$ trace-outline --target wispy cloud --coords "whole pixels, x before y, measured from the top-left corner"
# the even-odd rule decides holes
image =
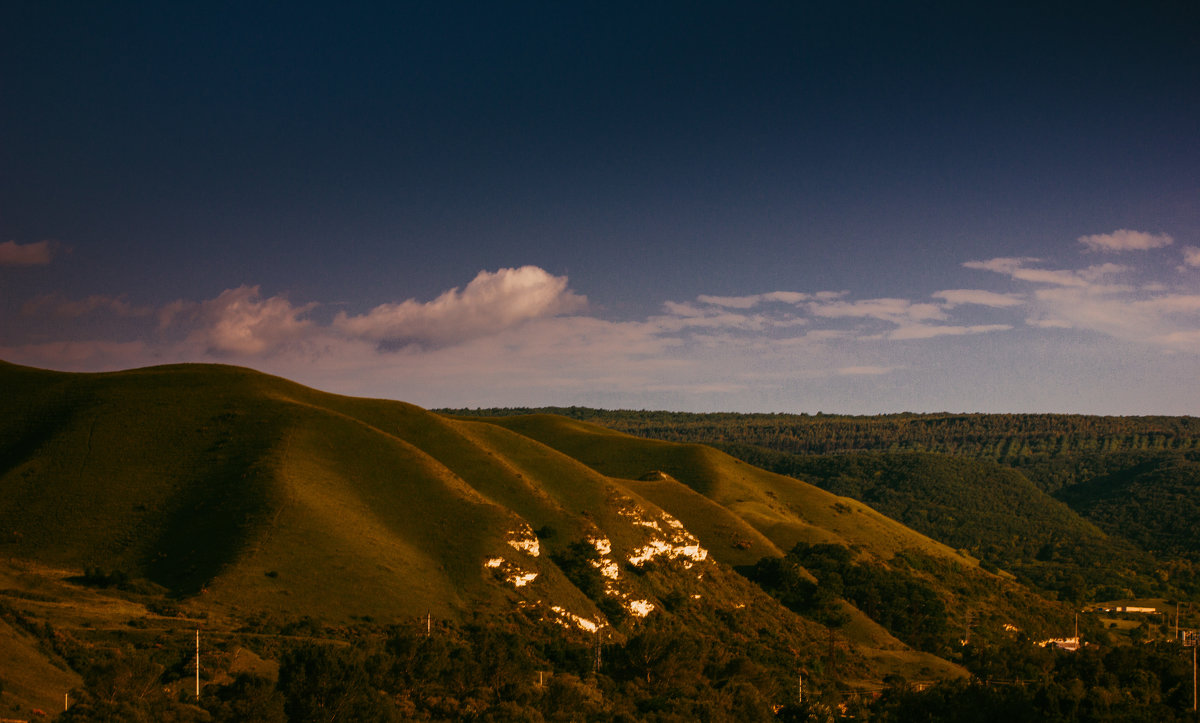
[[[55,245],[49,241],[41,241],[23,244],[10,240],[0,244],[0,266],[28,266],[45,265],[51,262]]]
[[[1117,282],[1119,277],[1135,272],[1130,266],[1107,263],[1074,270],[1036,268],[1032,265],[1040,260],[1027,258],[998,258],[986,261],[966,262],[964,267],[996,272],[1033,286],[1029,302],[1025,307],[1028,326],[1044,329],[1078,329],[1101,333],[1117,339],[1179,351],[1200,352],[1196,334],[1200,327],[1200,296],[1184,289],[1173,289],[1160,282],[1141,285]],[[1112,245],[1124,244],[1127,250],[1148,242],[1119,236],[1123,241],[1113,241]]]
[[[1023,305],[1027,300],[1023,295],[1010,293],[1000,293],[983,290],[961,289],[937,291],[931,297],[943,299],[948,309],[963,305],[973,305],[997,308],[1009,308]]]
[[[1166,234],[1152,234],[1147,232],[1124,229],[1119,229],[1107,234],[1084,235],[1077,239],[1088,251],[1099,252],[1114,252],[1141,251],[1164,247],[1173,243],[1173,238]]]
[[[827,301],[839,298],[848,293],[844,291],[822,291],[814,293],[807,293],[788,291],[777,291],[766,293],[736,297],[724,296],[701,295],[696,298],[699,303],[738,309],[749,309],[763,304],[776,303],[795,305],[814,300]]]
[[[1040,263],[1042,259],[1026,257],[1003,257],[982,261],[968,261],[962,265],[967,268],[990,271],[1009,276],[1016,280],[1039,284],[1100,290],[1099,282],[1105,278],[1125,270],[1126,267],[1113,264],[1096,265],[1077,270],[1051,269],[1038,268],[1030,265]],[[1126,291],[1131,288],[1126,285],[1107,285],[1106,291]]]
[[[82,299],[70,299],[60,293],[50,293],[35,298],[22,305],[21,312],[27,316],[50,316],[60,318],[78,318],[97,313],[105,313],[123,317],[137,317],[154,315],[154,307],[135,305],[122,296],[115,297],[102,295],[92,295]]]
[[[1183,262],[1186,267],[1196,268],[1200,268],[1200,247],[1188,246],[1183,248]]]

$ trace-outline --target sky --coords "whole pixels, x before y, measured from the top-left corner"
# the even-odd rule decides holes
[[[792,413],[1005,412],[1199,415],[1200,399],[1200,9],[1195,3],[686,2],[105,3],[14,0],[0,4],[0,360],[51,369],[95,372],[185,361],[244,365],[332,392],[407,401],[426,407],[545,406]]]

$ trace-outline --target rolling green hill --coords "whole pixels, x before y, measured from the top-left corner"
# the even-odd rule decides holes
[[[74,670],[73,656],[104,630],[129,636],[188,616],[217,631],[258,630],[270,619],[278,630],[432,618],[463,625],[482,613],[518,616],[587,635],[599,628],[618,643],[659,619],[690,634],[737,639],[773,660],[827,659],[836,636],[839,680],[871,686],[890,673],[929,679],[961,676],[962,670],[934,655],[905,645],[885,626],[846,600],[832,601],[842,612],[832,633],[814,612],[789,609],[736,570],[782,555],[798,544],[827,544],[850,550],[856,563],[903,568],[945,604],[947,628],[956,628],[968,609],[991,609],[996,628],[1011,620],[1032,631],[1063,625],[1067,613],[980,569],[976,562],[854,500],[757,468],[709,447],[647,440],[559,417],[483,419],[437,415],[401,402],[340,397],[246,369],[215,365],[181,365],[99,374],[64,374],[0,363],[0,540],[5,558],[20,568],[10,592],[11,623],[40,619],[80,641],[43,657],[43,665]],[[19,626],[6,633],[27,657],[34,648]],[[90,614],[66,614],[64,604],[94,598]],[[32,701],[55,700],[54,687],[22,694]],[[0,681],[15,679],[0,663]]]
[[[966,676],[1064,664],[1031,642],[1070,632],[1071,607],[1048,601],[1019,580],[1055,590],[1130,592],[1145,580],[1172,581],[1189,573],[1196,459],[1189,419],[1096,420],[1017,415],[1009,419],[897,415],[881,428],[823,416],[806,435],[832,432],[828,445],[886,444],[891,451],[812,455],[741,442],[727,427],[745,420],[632,413],[634,431],[658,430],[690,442],[650,439],[558,414],[436,414],[408,404],[327,394],[250,370],[218,365],[179,365],[101,374],[57,373],[0,363],[0,646],[0,717],[79,701],[62,719],[178,720],[307,719],[328,704],[307,690],[352,697],[351,716],[519,719],[594,717],[601,719],[768,719],[772,705],[791,703],[794,674],[822,701],[869,700],[863,691]],[[190,698],[193,627],[207,640],[203,683],[216,697]],[[1157,628],[1123,620],[1117,634],[1085,618],[1086,635],[1108,640],[1167,635]],[[762,415],[746,428],[780,431],[779,420]],[[1165,568],[1146,551],[1183,559]],[[1051,448],[1059,422],[1064,423],[1060,454]],[[626,412],[591,415],[607,424]]]

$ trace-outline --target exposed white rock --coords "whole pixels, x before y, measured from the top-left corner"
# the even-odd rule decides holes
[[[490,558],[484,562],[484,566],[487,568],[497,568],[505,562],[504,558],[500,557]]]
[[[627,601],[626,606],[630,614],[640,617],[645,617],[655,609],[655,605],[647,600],[633,600]]]
[[[507,581],[508,582],[516,587],[523,587],[532,582],[538,577],[538,572],[531,572],[527,573],[517,572],[508,576]]]
[[[692,563],[707,560],[708,552],[693,538],[686,544],[672,544],[666,541],[657,539],[651,541],[646,545],[635,550],[628,560],[630,564],[640,567],[645,563],[658,556],[665,556],[671,559],[685,558],[686,562],[685,567],[690,568]]]
[[[589,632],[595,632],[600,628],[601,624],[570,612],[559,606],[552,606],[550,609],[558,616],[557,621],[565,627],[570,627],[572,624],[576,627]]]
[[[600,561],[597,565],[602,576],[613,581],[618,580],[620,576],[618,565],[614,561],[607,559]]]
[[[588,540],[595,548],[599,555],[604,556],[611,554],[611,541],[606,538],[593,538],[589,537]]]
[[[526,524],[522,529],[510,531],[507,538],[508,544],[518,551],[524,552],[534,557],[540,556],[540,543],[530,526]]]

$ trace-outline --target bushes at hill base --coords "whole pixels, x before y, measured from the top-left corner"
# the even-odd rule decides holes
[[[839,627],[849,620],[838,604],[838,599],[845,599],[901,640],[918,649],[937,654],[944,652],[949,642],[946,607],[935,591],[910,573],[874,562],[855,561],[853,552],[842,545],[799,543],[782,558],[767,557],[742,572],[791,610],[830,627]],[[806,571],[816,578],[815,582],[808,578]]]

